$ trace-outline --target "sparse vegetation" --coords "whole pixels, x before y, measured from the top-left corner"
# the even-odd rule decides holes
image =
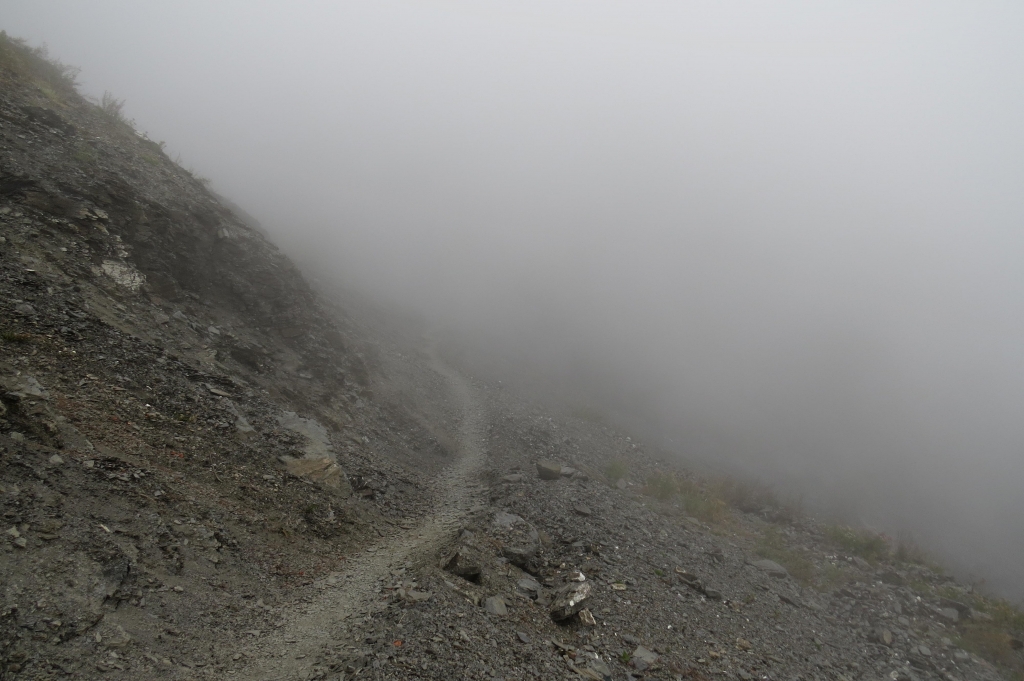
[[[52,99],[59,99],[61,93],[74,92],[77,85],[77,77],[80,72],[78,68],[64,64],[59,60],[50,57],[46,46],[29,47],[25,41],[8,35],[4,31],[0,31],[0,77],[9,78],[28,79],[34,81],[43,93]]]
[[[712,524],[722,523],[727,516],[728,505],[715,495],[711,489],[700,486],[684,476],[669,472],[657,472],[647,478],[642,494],[667,502],[677,500],[686,514]]]
[[[831,590],[847,584],[856,581],[856,577],[851,571],[840,564],[838,565],[826,561],[826,563],[816,576],[816,585],[820,590],[825,591]]]
[[[922,565],[927,565],[929,562],[927,555],[916,543],[911,537],[901,534],[898,538],[896,547],[893,555],[894,559],[900,562]]]
[[[105,91],[102,96],[99,106],[100,110],[109,118],[117,122],[128,124],[123,110],[126,103],[124,99],[117,99],[110,91]]]
[[[766,508],[777,508],[781,505],[772,490],[768,487],[760,483],[751,483],[731,478],[723,478],[715,484],[717,495],[734,508],[747,513],[756,512]]]
[[[620,460],[615,460],[608,463],[605,467],[604,474],[609,483],[613,485],[628,475],[628,467],[626,463]]]
[[[0,336],[5,341],[13,343],[24,344],[28,343],[32,341],[32,337],[29,333],[10,331],[4,331]]]
[[[843,550],[854,556],[859,557],[870,562],[877,562],[888,557],[890,552],[889,543],[883,536],[867,530],[859,530],[847,526],[835,525],[827,528],[825,532],[827,538]]]
[[[681,494],[681,490],[677,476],[671,473],[657,472],[649,477],[643,491],[645,495],[653,497],[666,502],[675,496]]]
[[[756,550],[757,555],[776,562],[786,568],[792,577],[803,585],[811,585],[814,581],[816,574],[814,565],[809,558],[790,548],[786,544],[783,536],[775,527],[767,527]]]
[[[184,171],[196,182],[204,186],[204,187],[208,187],[211,183],[210,179],[198,173],[195,169],[190,167]]]

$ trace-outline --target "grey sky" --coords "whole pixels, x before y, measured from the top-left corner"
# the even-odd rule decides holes
[[[386,299],[403,303],[447,325],[494,374],[587,398],[676,443],[681,454],[765,476],[882,529],[909,529],[964,570],[991,577],[1005,592],[1021,598],[1024,554],[1024,296],[1024,7],[1014,3],[334,2],[15,2],[0,2],[0,26],[81,67],[84,91],[122,96],[138,125],[263,220],[285,248]]]

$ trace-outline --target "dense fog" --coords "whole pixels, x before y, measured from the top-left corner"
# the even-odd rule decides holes
[[[1024,57],[1024,6],[1011,3],[372,2],[368,3],[7,2],[0,4],[0,27],[81,68],[82,91],[97,97],[107,90],[127,100],[126,113],[145,131],[261,220],[284,250],[381,301],[415,311],[457,341],[473,370],[610,415],[688,459],[771,482],[815,508],[892,534],[909,533],[965,576],[977,576],[1013,599],[1024,597]]]

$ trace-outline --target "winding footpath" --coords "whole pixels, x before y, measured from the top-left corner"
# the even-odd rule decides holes
[[[351,558],[342,579],[322,582],[320,594],[313,602],[297,604],[284,613],[285,624],[257,642],[246,653],[249,664],[238,678],[268,681],[303,679],[320,651],[341,639],[343,629],[358,617],[374,610],[379,601],[380,581],[398,568],[436,557],[446,542],[450,541],[472,507],[481,500],[482,489],[475,481],[475,475],[481,468],[485,458],[483,439],[485,417],[482,407],[469,380],[438,359],[433,359],[430,367],[445,379],[460,416],[457,458],[436,480],[438,501],[435,513],[425,517],[412,529],[393,531]]]

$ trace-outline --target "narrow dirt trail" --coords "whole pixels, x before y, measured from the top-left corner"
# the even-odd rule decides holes
[[[467,514],[482,496],[483,490],[473,478],[484,462],[484,411],[468,379],[435,358],[430,367],[445,378],[450,388],[452,400],[460,415],[457,458],[434,482],[437,489],[437,509],[411,529],[393,531],[348,560],[346,572],[332,583],[330,579],[316,585],[320,590],[311,602],[298,603],[284,613],[285,624],[257,642],[246,653],[249,663],[239,678],[269,681],[302,679],[314,664],[318,653],[338,639],[342,629],[355,623],[356,617],[373,611],[380,600],[380,580],[390,575],[391,571],[425,559],[433,559],[445,542],[450,540]]]

